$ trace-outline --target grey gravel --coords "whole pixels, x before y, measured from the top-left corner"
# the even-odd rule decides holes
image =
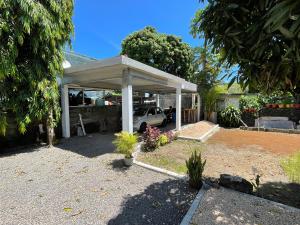
[[[217,189],[212,188],[207,191],[194,215],[190,224],[193,225],[215,225],[213,224],[222,225],[287,225],[300,225],[300,209],[295,208],[272,202],[267,200],[228,189],[223,188]]]
[[[92,136],[72,138],[52,148],[43,147],[35,149],[27,149],[21,153],[0,156],[0,224],[6,225],[65,224],[109,224],[113,225],[122,224],[179,224],[187,211],[195,196],[195,191],[189,190],[187,184],[182,181],[134,165],[130,169],[123,167],[121,155],[112,153],[114,149],[111,143],[113,136],[107,135],[93,134]]]

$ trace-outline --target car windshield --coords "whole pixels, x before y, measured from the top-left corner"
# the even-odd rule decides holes
[[[147,108],[137,108],[136,110],[135,108],[134,115],[135,116],[144,116],[146,114]]]

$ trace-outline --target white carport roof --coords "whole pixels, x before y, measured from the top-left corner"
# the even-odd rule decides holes
[[[181,88],[182,92],[189,93],[193,93],[197,92],[197,85],[189,82],[181,78],[144,64],[125,56],[118,56],[116,57],[92,62],[82,65],[73,66],[69,68],[65,69],[63,81],[63,84],[67,84],[70,87],[96,88],[111,89],[121,89],[124,76],[124,72],[132,75],[132,87],[134,91],[157,93],[175,93],[177,87]]]

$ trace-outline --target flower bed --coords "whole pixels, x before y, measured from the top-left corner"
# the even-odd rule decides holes
[[[143,139],[144,143],[142,147],[142,150],[146,152],[154,151],[156,149],[160,146],[162,146],[172,142],[172,141],[176,139],[176,134],[172,131],[165,132],[161,133],[161,131],[156,127],[147,126],[146,130],[143,135]]]

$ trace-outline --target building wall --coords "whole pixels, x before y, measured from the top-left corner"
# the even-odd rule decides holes
[[[119,130],[121,125],[121,120],[120,122],[121,114],[121,106],[81,106],[77,107],[70,107],[70,121],[71,135],[77,135],[77,128],[79,124],[79,114],[81,114],[85,127],[87,133],[96,132],[106,130],[111,132],[115,132]]]
[[[222,110],[226,108],[227,106],[232,105],[236,107],[237,108],[239,108],[239,100],[241,96],[242,95],[223,95],[218,99],[217,104],[217,108],[218,110]]]
[[[159,96],[160,103],[160,107],[163,109],[169,108],[171,105],[174,109],[176,106],[176,94],[164,94]],[[191,108],[192,106],[192,95],[190,94],[182,94],[182,108]]]

